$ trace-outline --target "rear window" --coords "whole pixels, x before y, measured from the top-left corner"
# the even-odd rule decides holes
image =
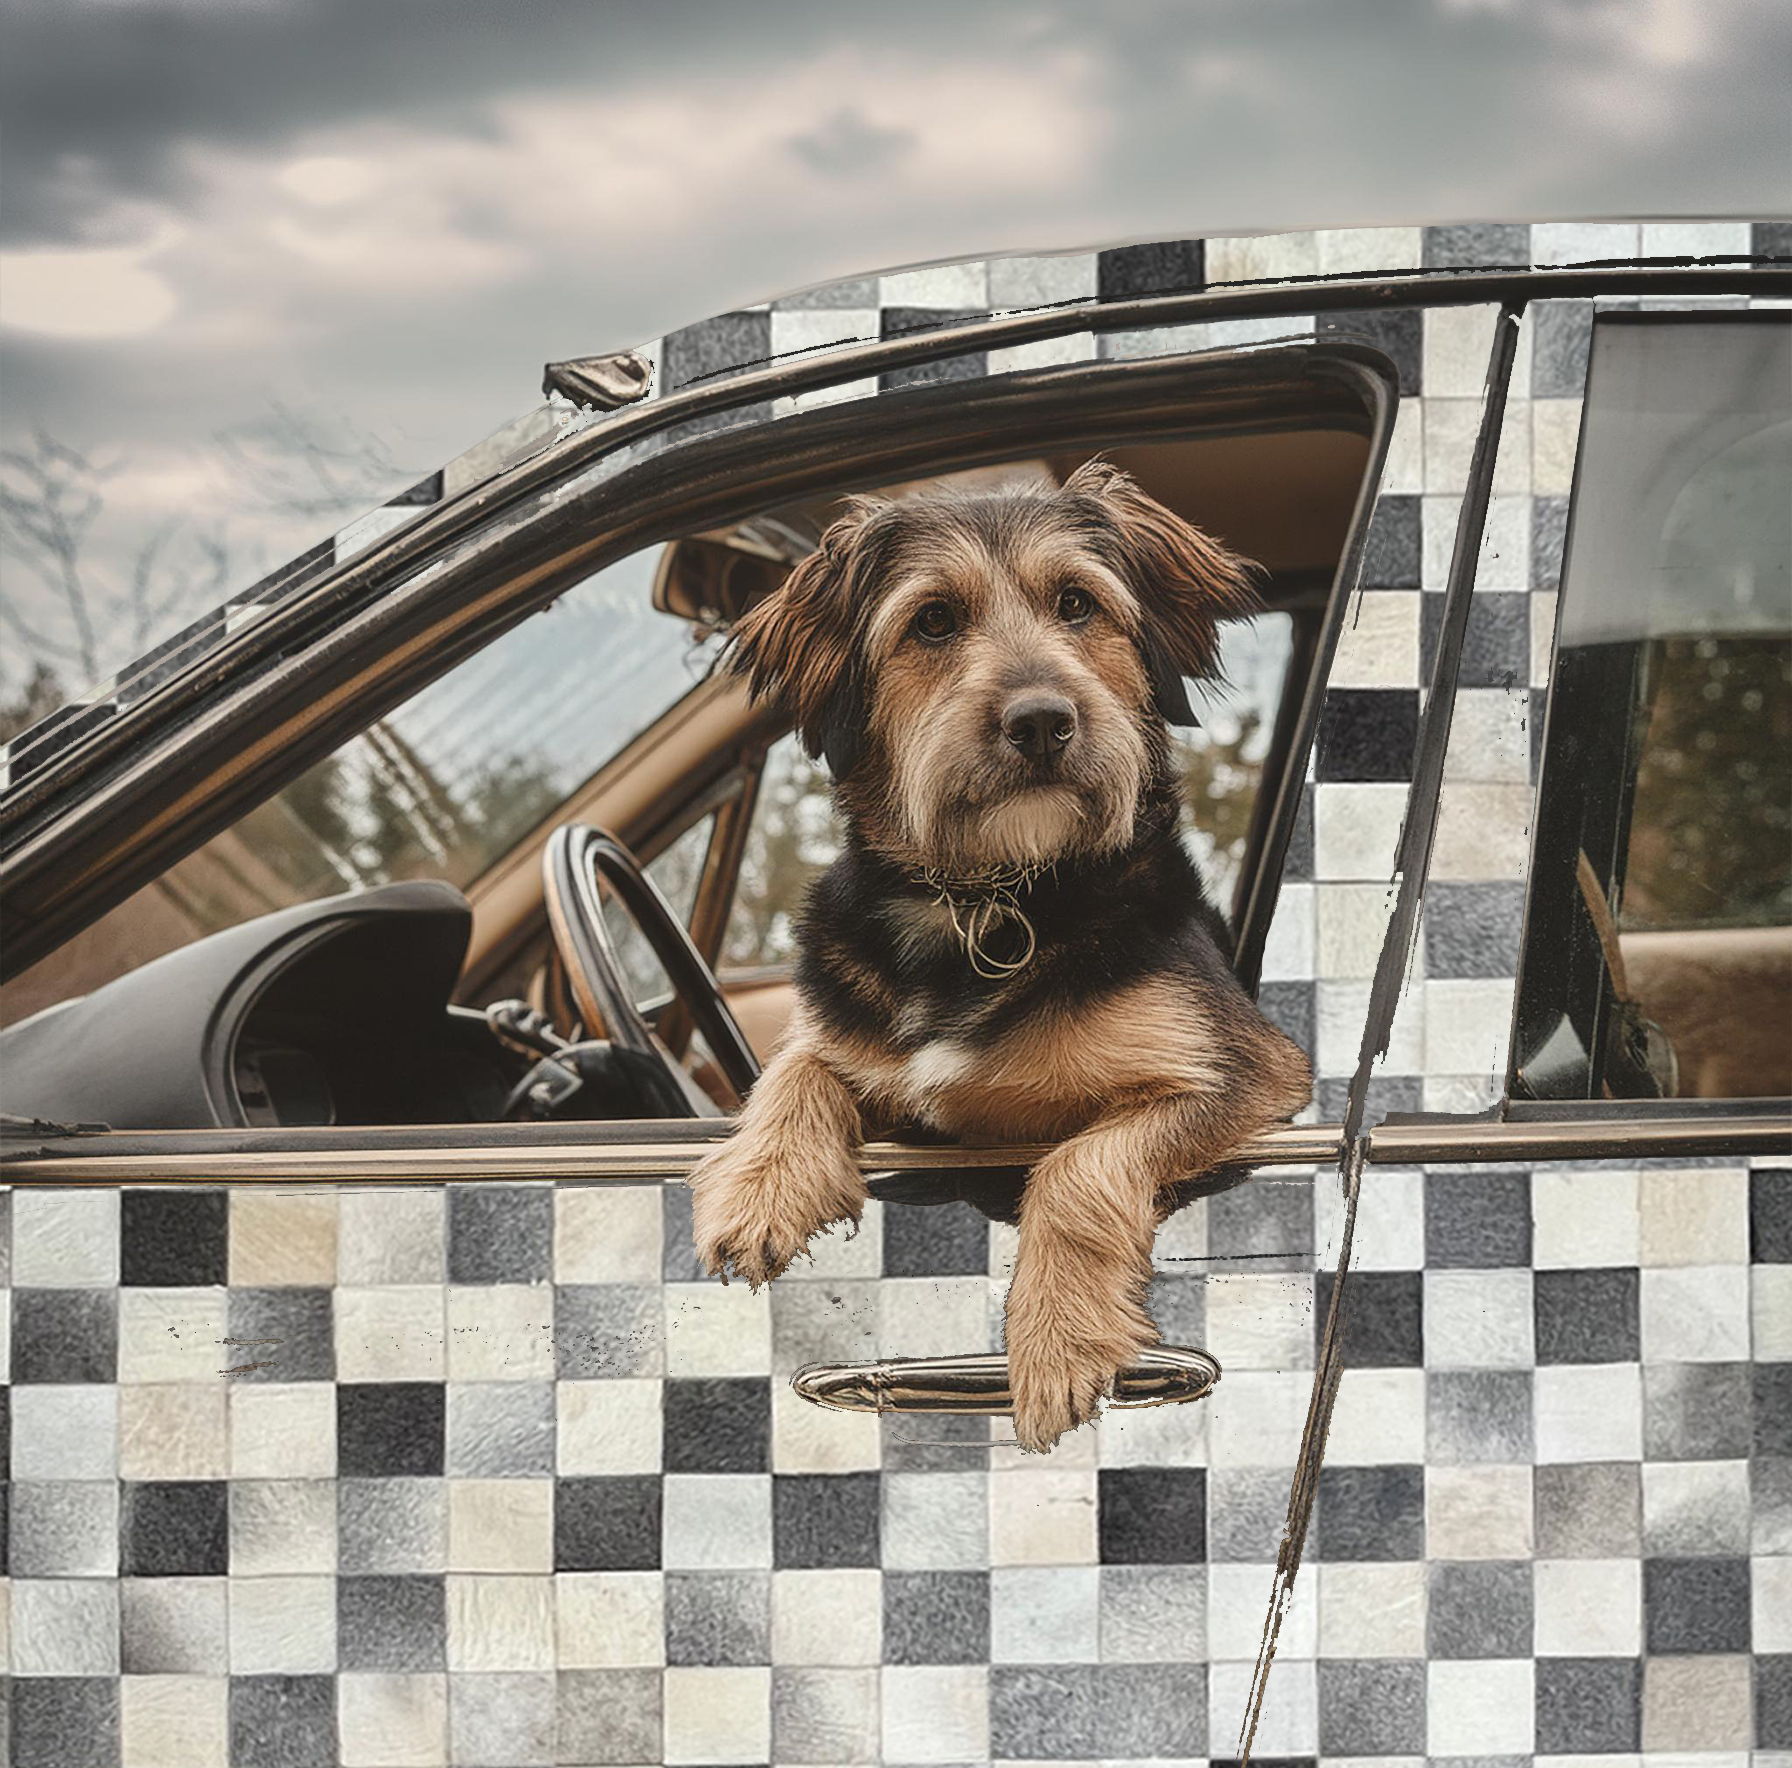
[[[1564,570],[1519,1007],[1517,1086],[1535,1097],[1748,1097],[1792,1094],[1792,315],[1769,311],[1715,315],[1605,315],[1595,324],[1577,487]]]

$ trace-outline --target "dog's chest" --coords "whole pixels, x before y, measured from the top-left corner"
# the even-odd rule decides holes
[[[853,1064],[852,1079],[865,1096],[895,1116],[916,1120],[952,1135],[1009,1140],[1044,1139],[1069,1133],[1093,1117],[1101,1105],[1074,1071],[1074,1062],[1058,1037],[1023,1029],[999,1038],[939,1036],[910,1049],[886,1045],[862,1052]]]
[[[855,1039],[843,1066],[862,1097],[894,1116],[926,1123],[951,1136],[997,1140],[1051,1140],[1075,1132],[1123,1097],[1210,1085],[1214,1078],[1204,1016],[1189,992],[1165,978],[1154,977],[1096,997],[1041,1002],[1031,1010],[983,1023],[954,1022],[944,1007],[930,1025],[926,998],[905,1003],[906,1035]]]
[[[1145,919],[1111,890],[1084,897],[1059,896],[1047,907],[1029,898],[1026,938],[1016,941],[1013,922],[975,954],[964,939],[969,916],[940,901],[887,897],[830,923],[809,975],[816,1022],[835,1064],[864,1103],[881,1117],[923,1123],[953,1137],[991,1141],[1054,1140],[1075,1132],[1123,1097],[1212,1083],[1210,1025],[1190,980],[1165,971],[1159,941],[1144,934]]]

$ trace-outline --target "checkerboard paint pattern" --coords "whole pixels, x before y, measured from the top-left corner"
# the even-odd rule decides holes
[[[29,1768],[724,1763],[1222,1762],[1234,1756],[1337,1246],[1333,1176],[1279,1172],[1184,1212],[1161,1234],[1155,1311],[1169,1339],[1211,1348],[1227,1374],[1199,1406],[1110,1418],[1041,1461],[1000,1446],[1002,1421],[846,1418],[794,1402],[786,1378],[805,1361],[994,1348],[1011,1239],[962,1208],[884,1208],[762,1296],[697,1280],[679,1188],[0,1193],[9,1263],[6,1554],[10,1759]],[[1792,1764],[1792,1170],[1680,1166],[1372,1170],[1365,1183],[1342,1384],[1309,1545],[1271,1678],[1258,1761]],[[1323,329],[1371,336],[1399,365],[1402,399],[1355,616],[1342,641],[1266,963],[1263,1004],[1318,1057],[1317,1113],[1337,1117],[1389,904],[1387,882],[1491,335],[1491,310],[1327,318]],[[1524,335],[1479,571],[1422,938],[1372,1108],[1478,1110],[1497,1094],[1512,992],[1533,786],[1590,313],[1569,303],[1534,309]],[[968,313],[1299,273],[1792,249],[1783,225],[1378,229],[940,266],[809,290],[650,344],[663,388],[779,352],[939,324]],[[1026,345],[887,377],[886,385],[1316,332],[1315,321],[1283,320]],[[318,550],[296,582],[556,432],[544,409]],[[868,382],[785,402],[757,418],[880,390]]]
[[[1155,1307],[1172,1337],[1212,1348],[1227,1373],[1206,1403],[1108,1419],[1040,1461],[996,1445],[1002,1421],[832,1416],[792,1401],[785,1378],[808,1359],[993,1346],[1009,1236],[963,1208],[873,1208],[862,1230],[760,1296],[694,1279],[682,1190],[506,1187],[354,1193],[33,1191],[11,1197],[11,1760],[31,1764],[567,1764],[1221,1760],[1233,1754],[1305,1408],[1337,1227],[1330,1177],[1281,1173],[1188,1210],[1163,1232]],[[1792,1174],[1764,1168],[1371,1171],[1342,1381],[1311,1543],[1270,1684],[1262,1756],[1337,1759],[1671,1754],[1792,1748]]]

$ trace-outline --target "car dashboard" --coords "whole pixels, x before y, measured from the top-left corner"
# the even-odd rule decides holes
[[[0,1095],[8,1115],[136,1129],[496,1122],[529,1061],[494,1038],[484,1015],[451,1005],[471,931],[471,911],[462,893],[443,883],[419,882],[388,885],[275,913],[179,949],[79,999],[58,1004],[0,1033]]]

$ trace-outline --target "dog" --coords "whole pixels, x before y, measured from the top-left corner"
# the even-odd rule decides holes
[[[858,1222],[868,1193],[856,1158],[868,1124],[907,1125],[967,1141],[1054,1143],[1025,1180],[1005,1323],[1015,1437],[1037,1453],[1097,1413],[1116,1376],[1158,1338],[1146,1307],[1154,1237],[1177,1182],[1220,1165],[1248,1139],[1311,1102],[1308,1057],[1258,1010],[1221,953],[1230,935],[1179,835],[1181,802],[1166,726],[1192,722],[1183,678],[1217,678],[1217,623],[1257,608],[1257,568],[1150,497],[1126,473],[1096,458],[1059,486],[853,498],[782,585],[738,622],[721,665],[745,677],[755,702],[779,705],[829,772],[846,833],[842,855],[811,888],[801,923],[793,1020],[746,1102],[734,1135],[691,1172],[695,1248],[711,1274],[769,1283],[829,1225]]]

